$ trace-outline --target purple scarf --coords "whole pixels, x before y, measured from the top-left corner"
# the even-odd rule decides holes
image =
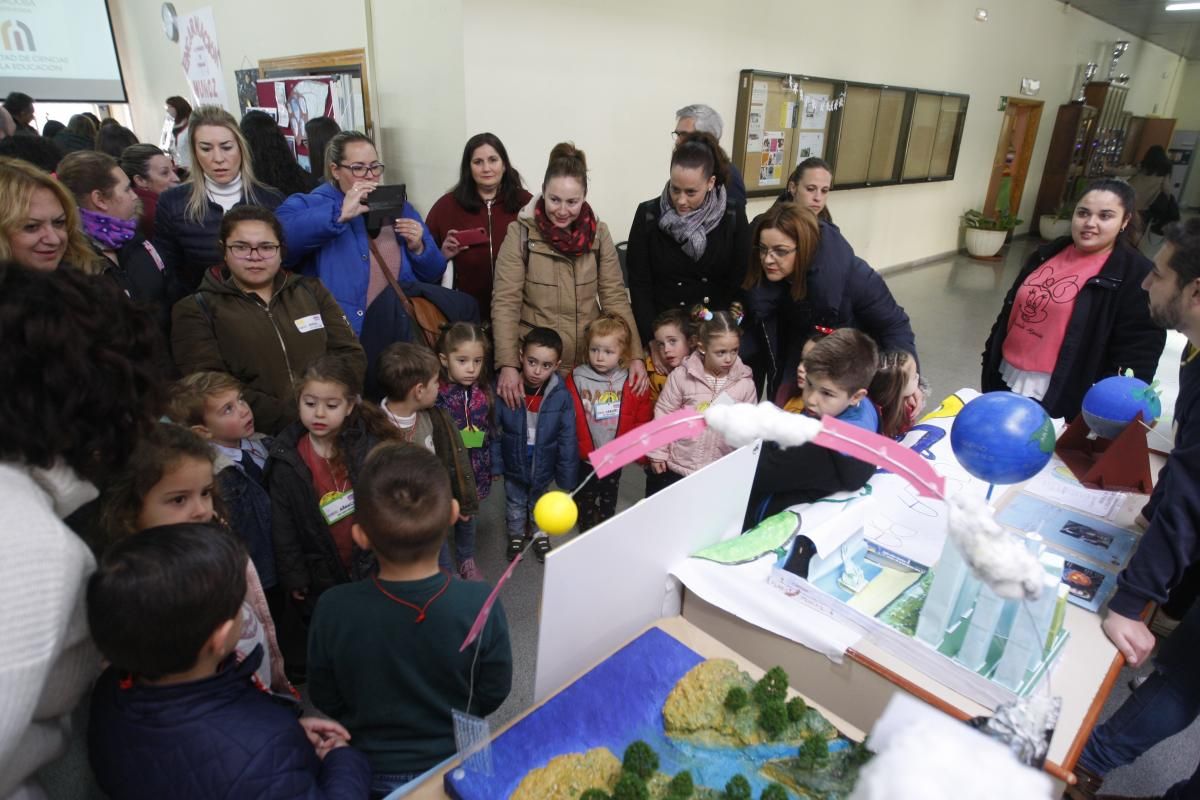
[[[103,248],[109,250],[119,250],[136,235],[137,219],[122,220],[103,213],[84,208],[80,208],[84,230],[87,236]]]

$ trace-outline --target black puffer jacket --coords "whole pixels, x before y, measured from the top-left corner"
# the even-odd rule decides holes
[[[192,189],[190,182],[170,188],[159,196],[156,208],[154,244],[168,268],[174,271],[185,292],[195,291],[208,268],[223,263],[223,256],[218,249],[218,233],[224,213],[221,206],[209,199],[204,218],[198,223],[187,216],[186,208]],[[284,197],[270,186],[255,186],[257,205],[274,211],[283,201]],[[247,203],[244,199],[234,207]]]
[[[170,332],[171,308],[182,295],[182,290],[175,278],[173,270],[168,269],[151,242],[136,234],[132,239],[115,252],[117,263],[113,263],[93,243],[93,247],[103,259],[104,274],[115,281],[135,303],[144,307],[154,316],[168,341]]]
[[[1086,282],[1077,295],[1047,392],[1040,402],[1051,417],[1072,420],[1080,413],[1082,400],[1088,389],[1099,380],[1131,368],[1137,377],[1148,382],[1152,381],[1167,334],[1150,320],[1147,293],[1140,286],[1153,264],[1133,247],[1119,242],[1098,274]],[[1073,243],[1069,236],[1041,246],[1028,259],[1008,293],[986,343],[982,358],[981,389],[986,392],[1009,389],[1000,374],[1004,343],[1017,290],[1039,266]]]
[[[373,573],[375,566],[374,555],[355,546],[353,560],[348,570],[342,563],[327,524],[320,511],[311,473],[297,450],[298,442],[308,433],[300,422],[295,422],[276,437],[271,446],[266,471],[272,509],[272,529],[279,583],[288,591],[307,590],[309,611],[321,592],[335,585],[361,579]],[[347,421],[338,438],[338,448],[347,466],[352,487],[368,454],[379,440],[368,432],[360,417],[355,415]]]

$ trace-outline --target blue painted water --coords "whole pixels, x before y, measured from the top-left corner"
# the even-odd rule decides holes
[[[796,755],[797,746],[768,744],[742,750],[703,747],[669,740],[664,731],[661,710],[667,696],[679,679],[705,658],[655,627],[634,640],[503,733],[492,744],[493,775],[489,776],[468,772],[457,778],[458,769],[446,774],[446,792],[459,800],[489,800],[510,795],[528,772],[543,766],[558,755],[584,752],[595,747],[606,747],[620,760],[627,745],[640,738],[648,743],[660,756],[660,771],[669,774],[690,769],[696,784],[721,789],[732,776],[740,773],[750,781],[755,797],[769,784],[757,771],[768,760]],[[846,746],[843,739],[831,743],[831,750]]]

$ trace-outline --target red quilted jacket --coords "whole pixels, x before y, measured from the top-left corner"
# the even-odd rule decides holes
[[[629,431],[653,419],[654,413],[654,404],[648,391],[638,394],[633,391],[630,377],[623,386],[616,436],[620,436]],[[567,374],[566,385],[571,395],[575,411],[576,429],[580,458],[585,459],[595,448],[588,424],[587,414],[572,375]],[[645,459],[639,459],[639,463],[645,463]]]

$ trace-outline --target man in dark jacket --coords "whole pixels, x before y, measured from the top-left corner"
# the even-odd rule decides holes
[[[1162,604],[1189,567],[1200,563],[1200,359],[1195,358],[1200,351],[1200,218],[1168,227],[1165,241],[1154,262],[1154,269],[1142,284],[1149,295],[1150,316],[1156,324],[1185,333],[1189,342],[1180,371],[1180,389],[1175,411],[1176,441],[1144,514],[1149,517],[1149,523],[1128,566],[1118,575],[1118,588],[1109,604],[1102,628],[1132,667],[1146,661],[1157,642],[1140,616],[1150,602]],[[1153,672],[1107,722],[1092,733],[1075,770],[1081,783],[1070,791],[1072,797],[1091,798],[1106,772],[1135,760],[1153,745],[1185,729],[1200,715],[1200,605],[1194,605],[1174,632],[1162,643]],[[1200,796],[1199,769],[1188,779],[1173,786],[1161,797],[1175,800]]]
[[[239,664],[234,653],[241,629],[247,554],[237,538],[211,525],[185,524],[160,527],[118,543],[107,554],[88,586],[89,625],[98,647],[113,664],[99,679],[93,694],[89,734],[89,759],[101,787],[114,799],[171,797],[182,800],[244,797],[365,799],[371,770],[365,756],[347,745],[349,734],[336,722],[313,718],[299,719],[293,701],[274,697],[255,683],[254,673],[262,658],[261,645]]]

